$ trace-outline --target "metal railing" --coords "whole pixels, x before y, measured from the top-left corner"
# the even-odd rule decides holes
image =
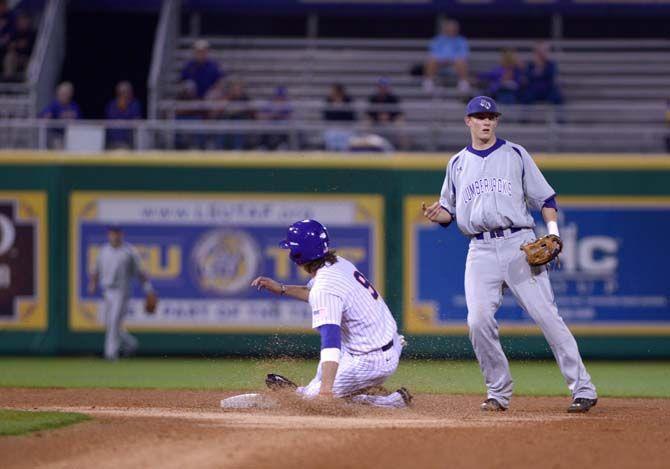
[[[6,116],[23,117],[34,116],[44,107],[52,97],[54,88],[59,75],[65,52],[65,16],[66,0],[49,0],[41,16],[34,48],[27,66],[25,82],[19,83],[0,83],[0,116]]]
[[[46,6],[39,29],[35,48],[27,72],[27,79],[31,95],[31,115],[35,116],[40,110],[46,106],[51,99],[60,73],[65,54],[66,0],[49,0]]]
[[[179,31],[179,23],[181,4],[181,0],[164,0],[161,9],[159,20],[154,39],[151,67],[148,80],[149,97],[148,110],[148,114],[149,118],[156,118],[157,104],[161,96],[162,87],[162,82],[164,79],[164,72],[168,70],[172,63],[174,55],[177,49],[177,43]]]
[[[377,145],[373,142],[385,142],[378,147],[388,150],[392,148],[405,151],[456,151],[463,147],[469,139],[466,128],[458,122],[400,122],[389,124],[380,124],[367,121],[345,122],[293,119],[275,121],[253,120],[194,120],[64,121],[40,119],[0,119],[0,148],[20,148],[40,150],[57,149],[91,151],[120,148],[142,151],[151,150],[319,150],[352,150],[354,146]],[[522,144],[532,151],[624,152],[647,153],[664,151],[665,140],[670,130],[663,124],[617,125],[609,124],[597,125],[508,123],[498,131],[501,136]]]

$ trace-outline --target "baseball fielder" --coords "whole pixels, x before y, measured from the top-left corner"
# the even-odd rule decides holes
[[[465,292],[468,314],[469,335],[488,390],[487,398],[480,407],[486,411],[503,411],[509,406],[513,384],[507,360],[500,345],[498,327],[494,316],[502,301],[503,289],[508,287],[520,305],[540,327],[551,348],[573,397],[567,412],[586,412],[597,403],[596,390],[581,359],[575,339],[558,313],[546,266],[531,267],[520,249],[521,245],[535,240],[534,221],[528,209],[540,209],[549,234],[559,236],[555,192],[545,179],[528,152],[521,146],[496,137],[495,131],[501,114],[494,100],[485,96],[477,96],[468,103],[465,122],[470,131],[471,144],[452,157],[448,163],[439,201],[422,206],[424,217],[445,227],[455,219],[462,233],[470,238],[465,274]]]
[[[313,327],[319,331],[321,338],[321,357],[315,378],[306,386],[296,388],[297,392],[307,398],[322,397],[350,398],[355,402],[377,406],[398,408],[408,406],[412,398],[407,389],[402,388],[386,396],[363,394],[366,389],[379,386],[396,371],[402,349],[402,337],[398,335],[396,322],[383,299],[374,287],[352,263],[336,254],[329,247],[329,237],[326,228],[315,220],[304,220],[292,224],[288,229],[286,239],[280,243],[280,247],[290,250],[289,257],[312,277],[307,285],[285,285],[266,277],[258,277],[250,284],[260,290],[265,289],[279,295],[284,295],[308,302],[311,306]]]
[[[145,294],[153,293],[153,288],[146,274],[141,267],[141,262],[138,254],[134,247],[124,242],[122,230],[117,226],[109,226],[108,231],[108,243],[104,245],[100,251],[93,271],[90,275],[88,289],[90,295],[94,294],[99,283],[102,290],[104,300],[103,305],[103,314],[106,330],[105,336],[104,353],[105,358],[113,361],[118,359],[120,353],[130,355],[135,352],[138,347],[138,340],[128,333],[123,326],[123,322],[127,313],[132,279],[136,277],[141,281]]]

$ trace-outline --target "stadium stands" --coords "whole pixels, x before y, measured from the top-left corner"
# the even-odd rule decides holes
[[[311,124],[301,130],[308,133],[317,131],[325,96],[331,84],[337,82],[345,83],[360,113],[367,107],[367,98],[379,76],[387,77],[400,98],[407,120],[406,130],[412,137],[414,150],[454,149],[462,145],[464,133],[462,118],[463,98],[449,81],[433,93],[423,91],[420,77],[411,76],[410,69],[425,58],[427,41],[419,40],[231,38],[207,37],[212,47],[211,56],[218,61],[229,76],[245,80],[251,98],[268,98],[278,84],[288,87],[296,111],[294,125]],[[670,63],[666,60],[670,51],[670,40],[562,40],[553,42],[554,56],[559,65],[560,83],[567,103],[563,106],[509,106],[505,108],[506,134],[540,150],[565,151],[661,151],[663,147],[665,98],[670,95]],[[179,71],[190,55],[193,38],[183,37],[177,41],[177,49],[170,55],[173,59],[155,92],[157,99],[157,117],[169,118],[177,107],[199,105],[175,101]],[[530,57],[534,40],[471,40],[471,66],[473,75],[497,62],[501,48],[515,48],[524,62]],[[307,138],[311,145],[319,146],[318,138]]]
[[[5,120],[4,124],[0,126],[0,146],[5,148],[30,147],[35,145],[36,137],[33,125],[13,125],[13,120],[32,118],[47,104],[52,97],[64,57],[65,29],[65,0],[54,0],[48,2],[40,18],[33,18],[33,24],[39,25],[36,39],[23,81],[15,82],[0,82],[0,119]]]
[[[455,76],[445,76],[433,91],[426,92],[416,71],[426,59],[428,39],[372,39],[199,36],[179,33],[185,22],[179,1],[171,0],[162,3],[148,80],[150,95],[147,105],[149,119],[126,123],[110,121],[79,121],[83,125],[132,130],[136,149],[180,147],[178,141],[199,142],[196,147],[217,149],[217,145],[205,145],[212,135],[249,135],[247,148],[258,148],[268,136],[279,136],[288,148],[297,150],[325,148],[324,135],[333,128],[357,135],[378,134],[392,140],[399,132],[409,151],[451,151],[462,147],[467,132],[462,124],[464,96],[457,91]],[[544,104],[503,106],[505,137],[520,141],[535,151],[620,152],[664,152],[668,129],[665,121],[666,101],[670,95],[670,39],[565,39],[551,41],[565,104],[558,106]],[[46,148],[48,130],[59,125],[34,119],[52,97],[64,55],[65,0],[46,1],[25,83],[0,83],[0,148]],[[266,109],[278,86],[285,87],[292,112],[285,120],[197,119],[226,104],[225,96],[218,102],[186,99],[179,95],[181,69],[192,56],[193,42],[204,38],[211,46],[210,57],[219,63],[227,81],[242,81],[254,111]],[[523,63],[530,58],[536,39],[490,39],[472,38],[469,66],[472,78],[496,64],[504,47],[514,49]],[[368,99],[380,77],[388,80],[394,94],[398,96],[404,119],[393,128],[382,128],[367,121]],[[342,83],[353,100],[352,106],[359,118],[356,122],[328,122],[323,119],[326,97],[333,83]]]

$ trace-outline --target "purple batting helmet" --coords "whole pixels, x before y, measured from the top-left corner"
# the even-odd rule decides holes
[[[278,243],[281,248],[290,250],[289,255],[292,261],[299,265],[322,258],[329,251],[329,237],[326,228],[316,220],[306,219],[292,224],[287,231],[286,239]]]

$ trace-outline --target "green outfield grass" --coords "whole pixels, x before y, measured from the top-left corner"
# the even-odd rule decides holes
[[[90,417],[77,413],[53,412],[40,412],[0,409],[0,435],[17,435],[40,430],[58,428],[89,419]]]
[[[304,360],[199,359],[135,358],[112,363],[96,358],[4,358],[0,359],[0,387],[86,387],[245,390],[264,388],[263,377],[268,372],[282,373],[301,383],[307,382],[314,373],[316,361]],[[403,360],[396,374],[389,381],[387,387],[392,388],[405,385],[415,392],[474,394],[482,393],[484,389],[483,380],[475,361],[417,360]],[[601,396],[620,397],[670,397],[670,362],[589,362],[587,367],[592,376]],[[511,363],[516,395],[568,395],[567,390],[556,364],[549,361],[517,361]]]

